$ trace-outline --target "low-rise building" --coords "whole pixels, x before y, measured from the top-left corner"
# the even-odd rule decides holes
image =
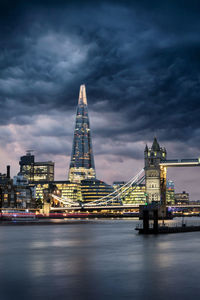
[[[187,193],[184,191],[181,193],[175,193],[175,204],[189,204],[189,193]]]
[[[19,175],[13,177],[13,186],[15,191],[15,195],[16,207],[20,208],[33,208],[35,205],[35,187],[33,184],[29,184],[29,182],[27,178],[21,173],[17,174]]]
[[[166,189],[166,203],[167,205],[171,205],[175,204],[175,195],[174,182],[171,180],[167,180]]]
[[[0,207],[3,208],[30,208],[34,207],[34,187],[31,187],[28,182],[27,179],[22,176],[23,175],[15,176],[13,180],[10,177],[10,166],[7,166],[7,174],[0,174]]]

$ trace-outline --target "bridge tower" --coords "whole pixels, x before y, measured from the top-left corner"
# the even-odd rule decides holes
[[[147,200],[148,203],[155,202],[160,202],[165,205],[166,199],[166,168],[161,166],[160,165],[161,162],[166,160],[166,157],[167,153],[165,148],[161,148],[156,138],[155,136],[151,149],[146,145],[144,153],[145,167],[146,188]]]

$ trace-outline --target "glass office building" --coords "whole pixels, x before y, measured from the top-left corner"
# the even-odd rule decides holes
[[[71,159],[69,173],[69,180],[72,182],[79,182],[84,179],[92,179],[96,177],[95,170],[94,160],[92,148],[91,134],[90,129],[88,111],[85,85],[81,85],[80,90],[77,110],[75,128]]]
[[[54,179],[54,163],[52,162],[35,162],[34,167],[34,181],[53,181]]]
[[[120,192],[122,192],[121,196],[120,197],[123,204],[140,204],[142,205],[146,203],[145,185],[144,184],[140,184],[137,186],[132,186],[128,188],[122,186],[127,182],[122,181],[122,182],[117,181],[119,182],[113,182],[113,186],[115,190],[119,188],[121,188]]]
[[[166,202],[168,205],[172,205],[175,204],[175,191],[174,182],[171,180],[167,180],[166,189]]]
[[[83,180],[81,181],[81,185],[82,201],[87,203],[88,202],[98,200],[114,192],[114,188],[111,186],[100,180],[96,179],[86,179],[88,180]],[[114,201],[115,203],[119,203],[118,199],[115,199]],[[114,204],[112,200],[111,202],[107,204]],[[109,200],[109,198],[106,198],[105,201]]]
[[[41,198],[39,199],[43,200],[44,192],[44,190],[49,189],[51,184],[52,186],[53,184],[55,192],[56,191],[58,191],[57,195],[62,198],[62,197],[67,198],[74,201],[82,201],[82,197],[80,184],[76,183],[72,183],[69,181],[56,181],[52,182],[41,182],[36,184],[36,198]]]
[[[184,191],[181,193],[175,193],[175,204],[182,205],[189,204],[189,193],[187,193]]]
[[[35,158],[34,155],[32,155],[30,151],[28,151],[25,156],[21,156],[19,164],[20,164],[20,172],[28,181],[33,182],[37,182],[54,181],[54,162],[50,161],[44,162],[35,162]]]
[[[20,173],[29,181],[33,181],[34,179],[34,167],[35,159],[34,155],[32,155],[30,151],[27,151],[26,155],[20,157],[20,163],[19,161],[20,169]]]
[[[86,203],[101,199],[101,198],[106,196],[110,194],[114,191],[113,187],[100,180],[94,179],[86,179],[88,180],[83,180],[79,183],[67,181],[42,182],[35,183],[36,189],[36,199],[40,199],[43,203],[44,195],[44,190],[50,190],[50,186],[53,186],[53,190],[55,191],[56,195],[62,198],[67,200],[71,200],[75,202],[82,202]],[[119,198],[114,200],[107,204],[120,204]],[[59,206],[63,206],[63,204],[55,200],[55,204]],[[110,199],[106,198],[105,201]]]

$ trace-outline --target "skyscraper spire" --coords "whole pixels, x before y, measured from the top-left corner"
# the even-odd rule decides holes
[[[79,99],[78,103],[79,105],[83,103],[83,104],[87,105],[86,90],[85,85],[81,85],[80,88],[79,95]]]
[[[69,180],[73,182],[79,182],[84,179],[90,179],[96,177],[95,170],[93,154],[91,137],[87,105],[87,101],[85,85],[81,85],[80,88],[78,104],[77,110],[75,127],[73,145],[69,173]]]

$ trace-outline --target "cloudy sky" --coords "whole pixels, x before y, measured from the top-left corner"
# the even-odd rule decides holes
[[[114,180],[128,180],[143,167],[143,153],[145,144],[151,145],[154,135],[158,137],[159,143],[167,148],[169,158],[187,158],[200,156],[200,34],[200,6],[199,1],[169,0],[150,1],[146,0],[134,1],[65,1],[55,0],[4,1],[0,0],[0,107],[1,111],[0,126],[0,171],[5,173],[5,166],[11,163],[12,175],[17,174],[19,157],[28,149],[34,149],[37,160],[52,160],[56,162],[56,179],[67,179],[71,151],[76,108],[80,84],[86,84],[97,177],[110,183]],[[200,168],[179,169],[169,169],[169,178],[174,179],[177,192],[184,189],[190,192],[192,199],[200,199],[199,191]]]

